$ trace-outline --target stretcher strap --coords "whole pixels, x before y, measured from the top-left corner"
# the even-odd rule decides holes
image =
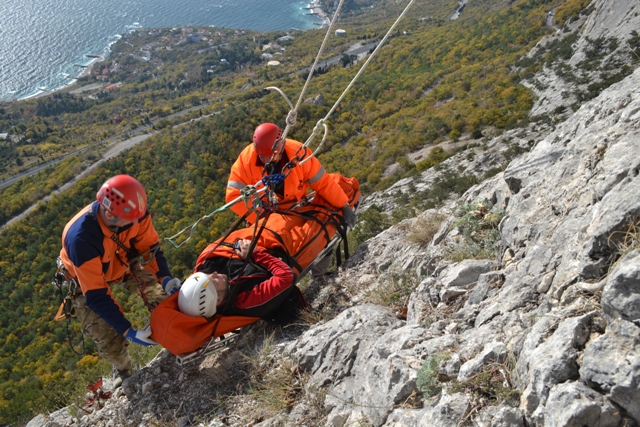
[[[254,228],[254,235],[252,238],[251,243],[242,267],[237,277],[242,277],[245,269],[249,262],[252,253],[255,248],[258,239],[265,228],[268,219],[272,211],[268,211],[264,218],[262,224],[258,231],[258,225],[259,221],[256,222]],[[230,282],[230,288],[228,297],[220,313],[226,313],[235,301],[240,291],[241,286],[233,286],[234,282],[233,279],[229,278]],[[248,216],[249,211],[238,220],[220,242],[212,249],[211,253],[239,226],[240,222]],[[222,316],[219,316],[214,327],[212,334],[214,337]]]
[[[315,210],[305,210],[304,212],[292,211],[275,211],[275,213],[282,215],[301,218],[308,221],[313,221],[319,224],[321,228],[327,243],[330,241],[329,231],[326,225],[331,225],[335,227],[337,231],[345,243],[345,258],[349,257],[348,245],[347,243],[346,223],[343,217],[339,215],[328,207],[323,205],[318,205],[310,204],[309,206],[315,208]],[[289,259],[295,262],[294,267],[301,271],[303,270],[296,260],[298,256],[306,250],[320,235],[320,232],[310,239],[294,254],[289,253],[283,240],[279,234],[272,230],[268,229],[278,240],[282,245]],[[324,215],[328,218],[324,220],[319,219],[316,215]],[[338,254],[339,266],[341,263],[341,258]]]
[[[272,229],[266,228],[266,230],[270,232],[278,241],[282,246],[282,251],[284,255],[285,255],[287,259],[286,263],[299,271],[303,271],[301,267],[297,261],[288,251],[285,243],[281,236]]]

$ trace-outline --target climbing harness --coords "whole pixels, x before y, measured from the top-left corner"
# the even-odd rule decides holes
[[[54,318],[55,321],[67,320],[65,327],[69,344],[73,352],[79,355],[84,355],[84,336],[80,333],[80,351],[76,350],[73,343],[73,338],[69,327],[72,317],[75,317],[75,311],[73,305],[73,301],[81,294],[81,290],[79,284],[71,275],[64,266],[62,260],[59,256],[56,262],[57,268],[52,284],[57,288],[61,299],[61,304]]]

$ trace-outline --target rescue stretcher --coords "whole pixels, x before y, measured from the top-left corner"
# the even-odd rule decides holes
[[[320,197],[310,193],[306,198],[286,212],[281,212],[269,223],[278,227],[279,221],[283,224],[294,221],[304,225],[296,226],[293,230],[278,229],[279,233],[275,233],[270,229],[258,236],[257,245],[267,251],[284,248],[292,254],[297,256],[290,265],[296,274],[296,283],[306,276],[316,265],[339,248],[341,241],[345,243],[345,258],[349,256],[346,247],[346,235],[348,228],[342,218],[342,212],[330,206]],[[224,316],[217,314],[210,318],[186,316],[178,311],[178,293],[174,293],[151,312],[150,324],[153,332],[152,338],[170,352],[176,356],[176,362],[182,366],[198,360],[205,355],[217,352],[236,342],[241,335],[244,327],[257,322],[261,318],[242,316]],[[336,173],[336,178],[347,195],[353,208],[356,213],[362,198],[359,191],[359,184],[355,178],[347,179]],[[236,238],[249,238],[254,231],[248,228],[234,232]],[[230,248],[219,246],[220,239],[210,245],[221,251],[234,251]]]
[[[176,361],[178,365],[183,366],[198,360],[202,357],[220,351],[237,342],[243,330],[242,328],[239,328],[220,336],[212,336],[207,342],[197,349],[193,351],[183,353],[176,355]],[[342,237],[337,233],[329,242],[326,247],[322,250],[311,264],[304,269],[298,277],[298,281],[305,277],[313,268],[319,262],[327,256],[331,255],[333,251],[337,248],[342,241]],[[251,318],[256,320],[251,322],[250,324],[260,319],[257,318]]]

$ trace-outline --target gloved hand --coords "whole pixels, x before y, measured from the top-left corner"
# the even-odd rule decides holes
[[[157,342],[150,338],[152,332],[150,326],[148,326],[142,330],[138,330],[131,328],[129,328],[125,335],[126,339],[140,345],[148,347],[149,346],[157,345]]]
[[[171,295],[179,290],[182,284],[181,283],[180,279],[176,278],[167,277],[163,279],[162,283],[162,287],[166,294]]]
[[[357,220],[357,217],[355,211],[351,208],[349,204],[347,203],[342,207],[343,215],[345,221],[349,228],[353,228],[356,224]]]

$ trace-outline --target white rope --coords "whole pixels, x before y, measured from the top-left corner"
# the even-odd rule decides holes
[[[410,1],[380,42],[364,64],[362,66],[327,114],[323,118],[318,121],[312,133],[302,146],[307,147],[320,131],[321,127],[324,127],[325,131],[324,136],[322,140],[316,149],[311,155],[300,162],[302,164],[315,155],[322,147],[325,141],[327,134],[327,127],[325,123],[329,116],[334,112],[338,105],[344,98],[359,77],[364,71],[369,63],[393,31],[397,25],[416,0],[410,0]]]
[[[163,239],[170,242],[175,248],[179,248],[191,240],[195,232],[197,225],[202,221],[211,217],[220,212],[224,211],[240,201],[244,201],[250,211],[251,210],[257,208],[254,206],[249,206],[249,200],[252,196],[254,200],[258,200],[254,197],[268,190],[265,186],[258,188],[262,183],[262,179],[252,186],[245,187],[245,189],[251,189],[252,191],[250,195],[242,194],[235,199],[227,203],[219,208],[208,214],[203,216],[194,223],[184,228],[173,236]],[[187,231],[191,231],[188,237],[179,244],[175,240]]]
[[[287,117],[285,130],[284,128],[282,135],[283,140],[285,139],[290,127],[294,125],[297,117],[297,111],[302,101],[311,80],[316,67],[320,60],[320,58],[339,14],[339,12],[345,0],[340,0],[324,38],[320,48],[319,49],[313,64],[306,80],[295,107],[290,111]]]
[[[416,0],[410,0],[410,1],[403,11],[390,28],[376,48],[368,58],[367,60],[360,69],[331,109],[327,114],[321,121],[326,121],[329,116],[334,112],[338,105],[346,95],[346,94],[351,88],[355,82],[365,69],[369,63],[384,43],[388,38],[397,25]]]

